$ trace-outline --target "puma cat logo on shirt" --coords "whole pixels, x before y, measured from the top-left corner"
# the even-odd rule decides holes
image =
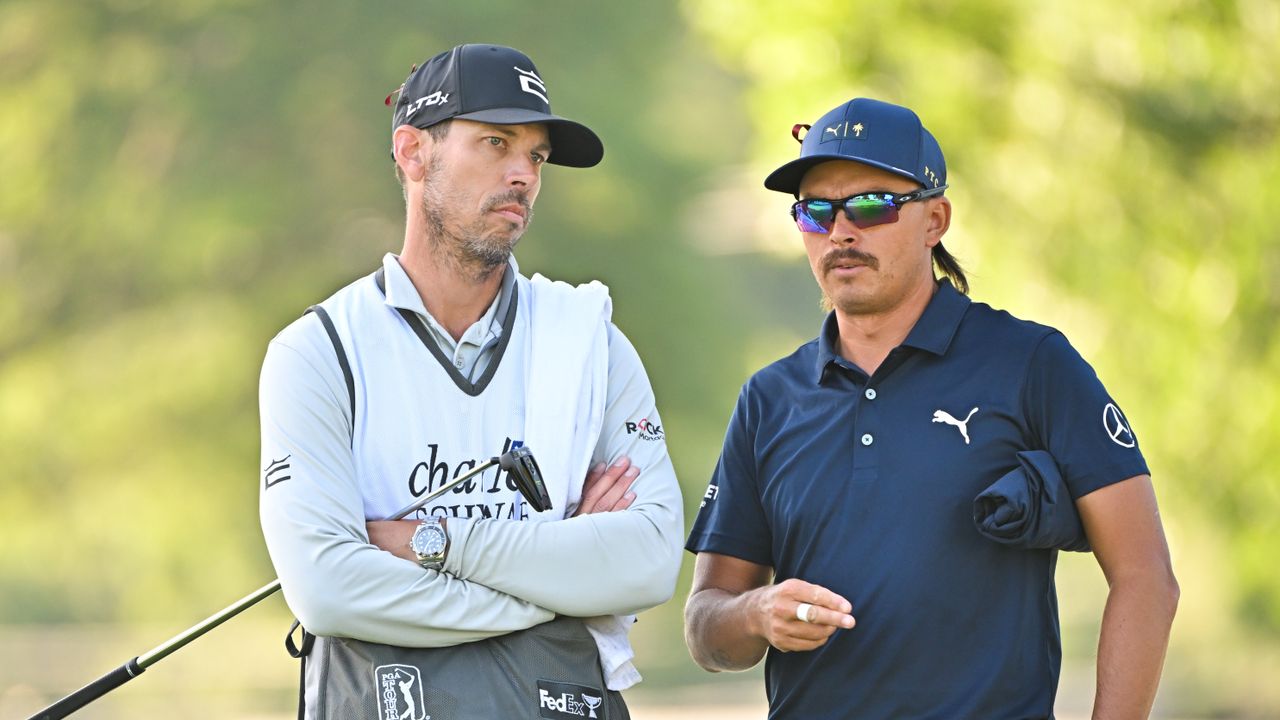
[[[970,444],[970,439],[967,429],[967,424],[972,417],[980,408],[974,407],[966,417],[964,421],[960,421],[945,411],[941,410],[936,410],[933,415],[932,422],[937,423],[943,423],[957,427],[962,435],[966,445]]]

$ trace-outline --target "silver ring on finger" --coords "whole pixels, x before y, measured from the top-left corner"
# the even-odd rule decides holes
[[[813,606],[808,603],[800,603],[797,607],[795,613],[798,620],[805,623],[811,623]]]

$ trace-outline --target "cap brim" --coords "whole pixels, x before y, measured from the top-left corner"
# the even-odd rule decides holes
[[[842,160],[855,162],[882,169],[919,183],[919,179],[906,170],[870,159],[839,154],[808,155],[789,162],[781,166],[765,178],[764,185],[766,189],[787,193],[798,196],[799,188],[803,176],[816,165],[833,160]]]
[[[561,117],[523,108],[493,108],[460,114],[456,118],[503,125],[534,123],[547,124],[552,148],[546,163],[572,167],[593,167],[601,161],[604,151],[602,143],[596,134],[584,125]]]

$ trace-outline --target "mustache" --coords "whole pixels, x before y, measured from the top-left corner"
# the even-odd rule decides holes
[[[532,206],[525,192],[513,189],[492,197],[486,202],[483,208],[486,212],[508,204],[518,204],[525,212],[526,222],[532,219]]]
[[[830,252],[822,258],[821,266],[824,274],[834,269],[837,265],[851,261],[858,264],[864,265],[872,269],[878,269],[878,261],[875,257],[854,248],[842,248]]]

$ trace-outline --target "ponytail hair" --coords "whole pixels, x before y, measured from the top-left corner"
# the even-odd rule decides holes
[[[946,250],[940,241],[932,250],[932,256],[933,262],[940,274],[949,279],[954,287],[962,294],[967,295],[969,291],[969,285],[964,272],[958,260]]]

